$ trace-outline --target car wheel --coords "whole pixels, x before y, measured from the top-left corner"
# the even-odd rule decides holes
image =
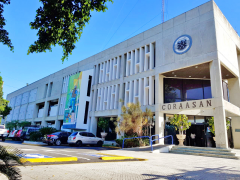
[[[81,147],[82,145],[82,141],[77,141],[76,144],[77,147]]]
[[[57,139],[55,143],[58,147],[59,146],[61,145],[61,140]]]
[[[102,147],[103,143],[102,141],[98,141],[97,144],[98,147]]]
[[[2,138],[2,142],[5,142],[5,138]]]

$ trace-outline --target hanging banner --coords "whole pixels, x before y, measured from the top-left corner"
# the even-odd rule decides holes
[[[82,78],[82,72],[81,72],[74,75],[70,76],[69,81],[67,94],[65,108],[63,124],[63,128],[69,128],[73,129],[76,128],[77,117],[78,111],[80,94],[80,90]]]

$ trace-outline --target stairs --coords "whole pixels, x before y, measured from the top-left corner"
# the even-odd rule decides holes
[[[229,149],[221,149],[213,148],[201,147],[183,146],[173,146],[170,151],[170,153],[184,154],[193,155],[203,156],[216,157],[222,158],[235,159],[240,159],[240,151]]]

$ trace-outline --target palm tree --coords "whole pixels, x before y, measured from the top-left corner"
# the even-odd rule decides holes
[[[21,158],[22,152],[19,150],[15,148],[10,147],[6,147],[0,146],[0,173],[1,173],[7,176],[9,180],[19,180],[21,179],[21,175],[19,169],[15,166],[18,165],[22,165]]]

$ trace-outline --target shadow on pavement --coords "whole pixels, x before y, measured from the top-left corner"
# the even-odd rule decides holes
[[[199,169],[200,170],[190,171],[189,171],[178,169],[178,171],[182,171],[182,173],[179,173],[167,176],[163,175],[146,174],[142,174],[144,177],[145,175],[145,179],[151,180],[160,179],[174,180],[183,179],[205,179],[211,179],[211,180],[215,179],[219,180],[220,179],[239,179],[240,177],[240,172],[231,168],[230,168],[223,166],[224,167],[216,168],[209,168],[195,167]]]

